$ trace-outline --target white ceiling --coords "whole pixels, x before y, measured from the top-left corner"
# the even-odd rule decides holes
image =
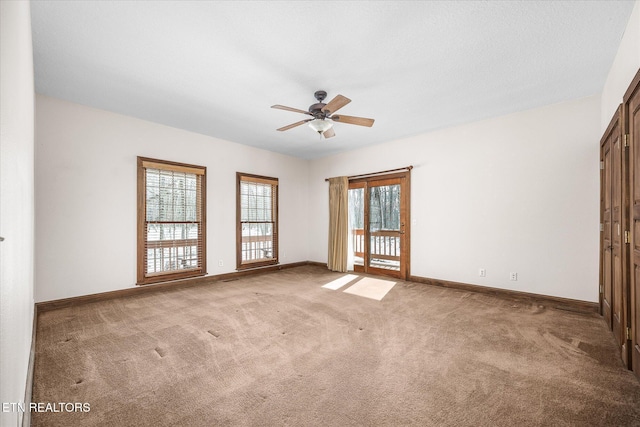
[[[310,159],[449,126],[600,93],[635,2],[631,1],[324,1],[31,1],[36,91],[39,93],[281,153]],[[269,108],[275,103],[305,110],[314,102],[313,93],[320,89],[328,91],[328,100],[339,93],[353,100],[340,113],[377,119],[372,128],[337,123],[334,127],[337,137],[323,140],[305,125],[280,133],[274,129],[307,118],[301,114]]]

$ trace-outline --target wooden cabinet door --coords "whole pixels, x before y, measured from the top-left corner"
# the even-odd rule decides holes
[[[602,181],[602,207],[601,211],[603,228],[601,242],[601,282],[602,286],[601,295],[602,313],[614,335],[623,361],[628,364],[628,347],[626,337],[626,327],[628,319],[628,273],[629,269],[628,244],[629,237],[627,215],[628,200],[627,175],[628,154],[622,136],[622,106],[620,106],[610,123],[601,141]]]

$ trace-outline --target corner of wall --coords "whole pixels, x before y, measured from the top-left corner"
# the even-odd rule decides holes
[[[618,105],[622,102],[622,98],[627,88],[633,79],[635,74],[640,67],[640,0],[636,0],[634,7],[626,27],[617,52],[606,79],[601,96],[601,132],[605,131]]]

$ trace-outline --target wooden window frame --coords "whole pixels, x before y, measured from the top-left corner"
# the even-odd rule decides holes
[[[238,172],[236,174],[236,266],[237,270],[243,270],[273,265],[279,264],[279,214],[278,210],[279,204],[279,180],[277,178]],[[241,181],[253,182],[272,185],[272,222],[273,232],[272,249],[273,257],[262,261],[242,261],[242,243],[243,238],[242,233],[241,202]]]
[[[206,261],[206,167],[169,161],[148,158],[137,156],[137,280],[136,285],[145,285],[207,275]],[[147,274],[147,251],[146,232],[147,228],[146,207],[146,173],[147,168],[189,173],[201,176],[200,181],[199,207],[200,213],[200,221],[194,221],[200,224],[197,241],[198,253],[198,267],[181,271],[176,271]]]

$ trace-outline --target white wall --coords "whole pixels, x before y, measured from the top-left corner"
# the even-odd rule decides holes
[[[309,180],[311,199],[310,245],[310,260],[327,262],[328,190],[327,177],[357,174],[413,165],[411,201],[411,275],[590,301],[598,301],[599,186],[598,154],[600,97],[592,97],[446,129],[312,161]],[[518,282],[509,281],[509,272],[518,272]],[[478,270],[486,268],[486,277],[478,277]]]
[[[325,177],[374,171],[413,164],[412,205],[412,274],[422,276],[597,302],[598,192],[598,140],[640,63],[640,5],[637,1],[601,97],[583,99],[421,135],[323,159],[308,162],[47,97],[36,96],[36,195],[38,209],[36,215],[36,301],[43,301],[131,287],[135,284],[135,158],[139,155],[208,166],[208,270],[211,275],[235,270],[235,171],[240,171],[280,177],[281,263],[312,260],[326,263],[327,195]],[[511,270],[520,274],[517,283],[507,280]],[[486,279],[476,275],[479,267],[487,269]],[[83,239],[93,250],[85,250]],[[217,267],[221,258],[225,267]]]
[[[34,299],[33,301],[34,201],[33,157],[34,147],[34,98],[33,67],[29,2],[2,2],[0,4],[0,235],[6,239],[0,245],[0,402],[24,402],[27,373],[31,343]],[[20,421],[20,414],[13,412],[0,412],[0,426],[16,426]]]
[[[626,28],[622,39],[602,92],[601,123],[600,129],[602,134],[605,131],[619,104],[622,103],[624,94],[632,81],[640,66],[640,1],[636,1],[635,5]]]
[[[308,260],[306,236],[308,207],[307,180],[308,161],[282,155],[48,97],[36,95],[36,278],[36,301],[44,301],[134,287],[136,279],[136,156],[141,156],[207,166],[207,268],[210,275],[235,271],[236,171],[279,177],[280,260],[282,264]],[[223,260],[224,266],[218,267],[218,260]]]

